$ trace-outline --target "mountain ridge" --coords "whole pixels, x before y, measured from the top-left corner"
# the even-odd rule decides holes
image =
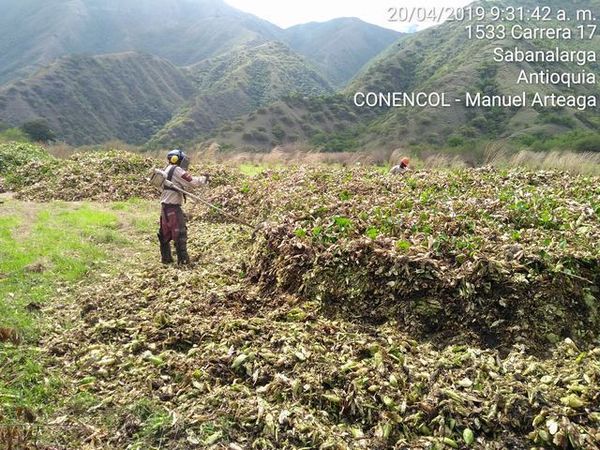
[[[45,65],[57,58],[71,54],[82,54],[91,55],[129,51],[136,51],[154,54],[181,66],[192,64],[241,44],[259,39],[267,40],[276,38],[282,30],[269,22],[231,7],[221,0],[146,0],[142,3],[134,3],[117,0],[87,0],[59,1],[53,4],[40,0],[25,0],[18,2],[10,0],[0,0],[0,8],[8,13],[0,17],[0,28],[4,29],[0,41],[0,50],[5,61],[0,68],[0,82],[11,80],[11,73],[30,74],[33,68]]]
[[[42,0],[0,0],[0,6],[10,12],[0,18],[0,25],[5,31],[0,37],[0,51],[4,55],[0,65],[0,120],[16,127],[25,121],[41,118],[49,122],[62,139],[73,145],[97,143],[102,139],[120,139],[136,144],[152,138],[152,142],[184,142],[201,139],[225,122],[242,116],[294,92],[302,92],[307,96],[333,93],[332,84],[339,88],[396,37],[396,33],[356,19],[343,19],[307,25],[314,30],[310,42],[297,42],[298,52],[292,47],[298,27],[287,31],[254,16],[231,7],[221,0],[148,0],[143,3],[124,2],[117,0],[58,0],[53,6]],[[161,113],[145,111],[150,99],[141,94],[139,111],[149,115],[134,115],[132,105],[124,105],[125,115],[106,107],[89,111],[97,123],[93,124],[80,113],[108,94],[120,77],[123,84],[132,87],[137,82],[124,79],[137,71],[133,70],[105,73],[106,67],[99,63],[104,55],[114,62],[117,54],[134,54],[157,55],[159,66],[155,72],[139,69],[147,75],[141,78],[149,83],[146,88],[138,87],[143,92],[154,92],[167,62],[172,66],[166,79],[175,83],[174,87],[163,85],[166,96],[157,95],[157,104],[166,107]],[[221,81],[213,84],[200,80],[205,68],[216,65],[222,69],[213,69],[212,77]],[[63,94],[50,87],[58,78],[74,86]],[[126,115],[138,132],[126,132],[120,124]],[[77,67],[72,64],[78,57],[87,58],[87,67]],[[114,94],[127,98],[129,94],[126,86]],[[248,73],[254,71],[267,85],[263,86]],[[338,38],[348,32],[353,35],[352,39]],[[340,64],[330,63],[337,58],[344,60]],[[85,87],[86,82],[93,86],[88,93]],[[270,46],[278,51],[264,51]]]
[[[15,126],[32,119],[45,119],[60,139],[70,143],[89,144],[117,139],[136,144],[143,144],[150,136],[164,125],[193,92],[193,86],[184,73],[169,62],[156,56],[134,52],[96,56],[68,56],[60,58],[49,66],[41,69],[26,80],[14,82],[0,88],[0,116],[5,123]]]
[[[34,118],[47,118],[69,143],[78,144],[117,138],[136,144],[148,142],[151,146],[180,145],[216,141],[228,147],[263,151],[278,145],[301,143],[326,151],[386,148],[410,145],[443,146],[475,145],[478,139],[504,139],[519,135],[550,136],[577,129],[600,131],[600,118],[597,111],[580,112],[573,108],[467,108],[461,105],[439,110],[431,106],[395,108],[358,108],[351,102],[354,92],[445,92],[450,99],[464,97],[467,91],[493,96],[512,95],[521,89],[546,95],[575,93],[599,95],[598,86],[518,86],[514,83],[520,71],[533,72],[544,69],[543,63],[492,63],[490,51],[495,45],[514,46],[513,39],[500,43],[466,38],[464,26],[468,23],[447,22],[411,35],[399,35],[351,17],[294,26],[285,30],[230,7],[220,0],[167,0],[174,9],[164,16],[164,27],[149,31],[144,28],[159,16],[153,9],[157,0],[144,4],[149,18],[134,31],[122,29],[140,5],[109,0],[62,0],[58,9],[71,5],[65,22],[74,26],[48,43],[50,55],[75,36],[85,36],[90,30],[122,30],[102,45],[132,46],[143,36],[149,49],[160,44],[162,54],[170,54],[171,60],[158,56],[137,56],[143,53],[97,56],[69,56],[27,78],[0,88],[0,120],[15,125]],[[565,48],[599,48],[599,36],[588,42],[564,43]],[[172,46],[181,41],[207,44],[190,52]],[[551,41],[535,40],[518,46],[534,49],[549,48]],[[108,105],[111,91],[117,98],[116,103],[123,113]],[[600,13],[599,0],[590,0],[577,6],[590,5]],[[571,71],[574,65],[556,64],[556,70]],[[170,26],[174,39],[162,41]],[[124,130],[123,122],[128,120],[135,131]],[[41,0],[24,0],[28,8]],[[0,48],[6,48],[8,42],[0,37]],[[597,63],[589,66],[596,74],[600,69]],[[547,0],[555,7],[564,4],[556,0]],[[95,4],[102,13],[90,15]],[[138,109],[133,93],[140,91]],[[114,20],[115,11],[127,13]],[[532,0],[523,0],[528,6],[538,4]],[[71,89],[56,90],[57,84]],[[84,18],[75,21],[76,11]],[[95,119],[88,121],[85,111]]]
[[[334,91],[325,79],[312,69],[309,64],[283,44],[278,42],[270,42],[254,47],[249,47],[236,49],[229,53],[200,63],[188,69],[196,85],[197,96],[181,109],[150,142],[152,146],[171,143],[181,145],[192,140],[196,136],[208,133],[224,122],[249,113],[283,97],[295,93],[311,96],[330,94]]]
[[[476,148],[479,139],[503,139],[520,136],[527,139],[545,139],[557,134],[579,129],[589,132],[600,132],[600,116],[597,109],[581,112],[574,108],[466,108],[462,105],[445,108],[424,107],[370,108],[353,108],[353,95],[357,92],[435,92],[446,93],[449,99],[460,98],[467,91],[485,93],[491,95],[513,95],[522,90],[532,94],[539,91],[541,95],[589,93],[600,97],[598,85],[565,87],[541,85],[516,85],[519,70],[534,71],[543,69],[543,64],[524,64],[493,63],[490,50],[498,43],[466,38],[464,30],[465,23],[447,22],[411,35],[404,36],[380,54],[354,78],[334,101],[344,105],[339,111],[351,111],[358,119],[351,124],[343,117],[328,116],[328,137],[314,130],[319,128],[319,101],[311,105],[287,105],[288,118],[305,116],[304,128],[309,131],[300,137],[312,147],[326,151],[388,149],[410,146],[443,146]],[[245,140],[243,136],[252,135],[258,127],[268,136],[272,135],[271,122],[276,118],[250,115],[242,119],[237,125],[239,132],[229,130],[215,133],[211,138],[226,147],[241,147],[253,151],[269,150],[269,144]],[[564,47],[600,48],[600,37],[596,36],[591,42],[565,42]],[[535,41],[518,45],[528,48],[547,48],[552,42]],[[590,1],[577,5],[592,7],[600,14],[600,1]],[[574,65],[556,65],[556,70],[578,70]],[[588,68],[598,74],[600,68],[596,63]],[[561,2],[552,1],[553,7],[565,7]],[[514,42],[507,40],[501,45],[514,46]],[[279,145],[298,142],[284,139]],[[307,107],[311,114],[306,114]]]
[[[280,41],[289,45],[320,68],[327,67],[327,58],[334,57],[337,51],[346,55],[351,50],[359,61],[325,75],[336,81],[349,79],[348,70],[357,69],[392,42],[398,33],[355,19],[349,32],[353,39],[339,40],[337,47],[331,45],[333,28],[339,27],[339,22],[333,21],[309,25],[314,31],[319,30],[320,37],[311,43],[303,42],[294,48],[296,26],[285,30],[263,19],[237,9],[220,0],[145,0],[142,4],[115,0],[58,0],[54,5],[42,0],[0,0],[0,8],[7,13],[0,17],[0,54],[4,55],[0,68],[0,84],[16,78],[22,78],[59,57],[71,54],[95,55],[134,51],[155,54],[178,66],[189,66],[206,59],[224,54],[238,47],[253,43],[257,45],[270,41]],[[370,40],[361,43],[362,38]]]
[[[335,87],[342,87],[354,76],[373,58],[380,53],[379,49],[387,47],[400,38],[402,34],[391,30],[367,23],[357,18],[351,17],[343,17],[324,22],[311,22],[294,26],[284,30],[286,42],[299,53],[314,62],[332,83]]]

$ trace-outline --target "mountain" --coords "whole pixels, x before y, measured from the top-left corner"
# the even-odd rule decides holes
[[[132,52],[94,56],[70,56],[61,58],[26,79],[0,87],[0,117],[2,122],[15,126],[37,118],[46,119],[59,138],[73,145],[100,143],[112,139],[119,139],[129,143],[142,144],[151,139],[150,145],[180,145],[199,140],[228,121],[244,115],[289,95],[316,96],[332,94],[333,90],[326,80],[313,69],[309,63],[280,42],[270,42],[255,46],[247,46],[181,70],[160,57]]]
[[[173,114],[194,92],[192,83],[183,72],[164,59],[154,56],[132,52],[91,57],[81,56],[70,56],[62,58],[24,80],[12,83],[0,88],[0,116],[3,122],[17,126],[28,120],[41,118],[47,120],[58,138],[72,144],[86,144],[99,143],[114,139],[118,139],[131,143],[142,144],[171,118]]]
[[[357,148],[357,138],[365,131],[364,124],[375,117],[375,113],[369,109],[358,110],[351,105],[343,95],[312,97],[290,95],[249,114],[224,124],[210,135],[207,143],[218,142],[221,148],[250,151],[258,151],[269,150],[276,146],[291,143],[296,143],[313,149],[324,147],[329,151],[353,150]]]
[[[550,50],[557,46],[573,50],[600,49],[600,32],[591,40],[530,39],[526,41],[467,39],[465,26],[474,22],[451,22],[397,39],[398,34],[354,19],[339,19],[324,23],[305,24],[285,30],[229,6],[221,0],[57,0],[51,3],[40,0],[0,0],[4,13],[0,18],[1,81],[20,75],[21,79],[0,87],[0,121],[15,125],[33,118],[45,118],[68,143],[81,144],[117,138],[134,143],[150,141],[150,145],[189,144],[214,139],[224,146],[263,150],[281,144],[302,142],[324,150],[387,149],[405,145],[454,146],[514,136],[550,136],[577,129],[600,131],[600,115],[597,108],[581,111],[573,107],[467,107],[452,100],[465,97],[465,93],[509,96],[522,92],[569,96],[600,95],[598,84],[516,84],[519,74],[552,71],[578,74],[584,70],[575,63],[493,62],[492,49]],[[444,92],[452,107],[357,108],[351,99],[356,92]],[[565,8],[573,18],[576,9],[591,8],[600,17],[600,0],[588,0],[575,3],[547,0],[554,12]],[[532,10],[540,4],[534,0],[497,2],[502,6],[515,5]],[[600,64],[592,61],[584,69],[600,77]],[[565,22],[544,21],[544,28],[565,26]]]
[[[283,97],[294,94],[300,94],[304,96],[316,96],[334,93],[329,83],[304,60],[280,42],[270,42],[254,47],[243,47],[221,56],[207,60],[189,68],[190,77],[195,81],[197,95],[194,100],[185,105],[173,118],[152,140],[152,145],[169,143],[181,145],[207,133],[227,121],[256,110]]]
[[[341,18],[322,23],[314,22],[295,26],[284,30],[284,39],[290,47],[314,63],[335,87],[341,88],[360,71],[362,67],[389,46],[400,38],[401,33],[366,23],[356,18]]]
[[[573,73],[581,72],[583,68],[574,63],[516,62],[493,62],[493,50],[497,47],[512,50],[516,47],[524,51],[551,50],[557,47],[580,50],[600,48],[600,36],[589,41],[571,40],[560,41],[544,39],[520,40],[509,38],[499,41],[468,39],[464,23],[449,22],[407,37],[383,53],[366,71],[349,85],[345,92],[349,97],[357,92],[445,92],[449,99],[464,98],[465,92],[510,96],[526,91],[531,96],[537,92],[543,95],[600,95],[599,85],[579,85],[517,84],[520,73],[534,73],[547,70],[552,72]],[[464,102],[448,108],[422,107],[393,108],[386,110],[370,127],[363,140],[374,146],[393,144],[445,144],[450,140],[456,143],[478,137],[496,138],[527,134],[552,135],[576,128],[600,131],[598,110],[579,111],[575,108],[538,108],[532,107],[466,108]],[[575,4],[548,1],[554,11],[566,8],[574,18],[575,8],[592,7],[600,15],[599,1]],[[600,65],[591,62],[586,69],[600,77]],[[520,6],[534,8],[537,2],[521,2]],[[546,22],[543,27],[559,27],[559,23]]]
[[[583,69],[574,63],[523,63],[493,62],[493,48],[532,50],[552,49],[557,46],[572,50],[598,50],[600,46],[600,33],[587,42],[576,39],[561,41],[547,39],[490,41],[467,38],[464,22],[447,22],[436,27],[403,37],[372,61],[337,97],[330,99],[340,107],[331,110],[328,101],[321,100],[302,104],[289,104],[279,109],[284,112],[284,123],[298,117],[303,117],[303,129],[308,131],[299,134],[297,126],[283,127],[285,137],[279,140],[280,144],[303,141],[323,150],[391,149],[408,145],[447,146],[476,145],[478,139],[493,139],[530,136],[543,138],[574,130],[600,131],[600,115],[597,108],[581,111],[573,107],[516,107],[468,108],[452,99],[464,97],[466,92],[494,95],[514,95],[524,91],[531,94],[574,96],[600,95],[599,85],[582,85],[516,84],[521,70],[528,74],[547,70],[577,74]],[[354,106],[353,97],[356,92],[388,93],[393,92],[444,92],[452,102],[451,107],[426,107],[360,108]],[[249,150],[266,150],[272,148],[272,140],[247,139],[259,130],[268,137],[274,133],[271,124],[280,120],[269,112],[260,118],[250,115],[238,121],[233,129],[219,130],[211,137],[225,147],[242,145]],[[600,2],[596,0],[567,5],[557,0],[548,1],[553,10],[566,9],[574,18],[576,8],[590,7],[600,18]],[[592,62],[584,68],[600,77],[600,64]],[[534,10],[538,2],[524,1],[518,5]],[[559,23],[546,22],[544,27],[558,27]],[[323,117],[327,117],[325,130],[320,124]],[[346,120],[349,114],[355,116],[353,121]]]
[[[177,65],[190,65],[212,56],[229,51],[236,46],[252,42],[262,42],[279,38],[282,30],[266,21],[231,7],[221,0],[52,0],[0,0],[0,30],[0,52],[2,59],[0,66],[0,83],[22,77],[60,57],[73,54],[86,54],[91,55],[132,51],[146,52],[165,58]]]
[[[324,73],[335,86],[341,86],[348,80],[370,59],[382,51],[398,37],[397,33],[354,19],[341,19],[319,24],[308,24],[284,30],[264,20],[231,7],[222,0],[55,0],[0,0],[0,30],[0,52],[2,59],[0,66],[0,84],[10,80],[22,78],[59,57],[75,54],[93,55],[131,51],[145,52],[162,57],[179,66],[187,66],[249,44],[258,45],[268,41],[282,41],[303,55]]]
[[[399,34],[353,19],[343,19],[284,30],[259,18],[231,7],[221,0],[58,0],[0,0],[3,13],[0,17],[0,121],[13,125],[35,118],[46,119],[63,140],[75,145],[94,143],[116,138],[131,143],[142,143],[153,136],[152,145],[201,140],[228,121],[242,116],[289,95],[316,96],[334,93],[332,86],[340,88],[360,70],[368,60],[386,48]]]

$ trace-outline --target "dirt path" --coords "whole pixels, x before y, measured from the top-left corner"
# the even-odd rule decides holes
[[[23,202],[15,201],[13,193],[8,192],[0,194],[0,214],[4,216],[18,216],[20,219],[20,223],[18,227],[13,230],[13,237],[18,240],[22,240],[27,239],[36,220],[37,215],[40,209],[39,205],[33,202]]]

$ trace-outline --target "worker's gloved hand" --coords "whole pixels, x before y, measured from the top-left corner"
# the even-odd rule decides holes
[[[197,186],[206,185],[209,183],[209,178],[205,175],[201,175],[197,177],[194,177],[193,180],[193,185],[197,187]]]
[[[211,182],[211,178],[209,174],[206,173],[201,175],[205,178],[205,183],[208,184]]]

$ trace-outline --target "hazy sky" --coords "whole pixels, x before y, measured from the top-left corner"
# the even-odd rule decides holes
[[[387,10],[391,8],[442,8],[464,6],[472,2],[472,0],[224,0],[230,5],[265,19],[281,27],[286,28],[293,25],[314,21],[325,21],[340,17],[357,17],[367,22],[401,31],[409,31],[423,28],[432,24],[406,23],[388,22],[391,13]]]

